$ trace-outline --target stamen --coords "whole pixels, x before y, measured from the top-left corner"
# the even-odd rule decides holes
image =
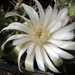
[[[32,41],[38,44],[41,44],[46,43],[50,35],[49,34],[47,30],[45,29],[47,28],[41,27],[37,28],[34,28],[33,32],[30,34]]]

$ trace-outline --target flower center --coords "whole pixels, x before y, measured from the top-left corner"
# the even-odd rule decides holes
[[[41,45],[45,43],[46,43],[49,38],[50,35],[48,31],[43,27],[37,27],[39,28],[34,28],[32,33],[31,34],[31,40],[37,44]]]
[[[40,29],[35,32],[35,36],[39,38],[39,39],[43,38],[45,33],[44,33],[42,29]]]

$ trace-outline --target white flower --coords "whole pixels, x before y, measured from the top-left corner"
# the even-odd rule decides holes
[[[71,41],[67,41],[73,38],[74,37],[74,33],[71,31],[75,29],[75,22],[71,24],[66,26],[67,22],[69,21],[68,10],[67,8],[64,8],[58,12],[58,8],[57,10],[56,6],[52,9],[50,5],[49,5],[45,11],[43,9],[40,3],[36,0],[35,1],[38,7],[39,12],[39,16],[38,14],[33,8],[23,3],[22,4],[22,5],[24,9],[27,13],[29,16],[30,20],[25,17],[19,15],[19,14],[12,12],[7,13],[6,16],[6,17],[13,16],[15,15],[20,17],[24,19],[27,23],[26,24],[22,23],[16,22],[9,24],[9,26],[5,27],[2,31],[10,29],[11,30],[17,30],[22,31],[26,34],[17,34],[13,35],[6,40],[2,46],[3,49],[4,47],[4,46],[8,41],[13,40],[13,44],[11,45],[15,45],[17,46],[23,44],[23,47],[20,49],[18,57],[18,64],[19,70],[21,70],[20,67],[20,60],[22,56],[26,51],[27,53],[25,61],[25,66],[26,70],[30,71],[34,71],[34,59],[36,60],[38,68],[43,71],[45,71],[45,66],[49,69],[54,72],[60,72],[54,67],[56,66],[60,66],[63,62],[64,61],[60,58],[69,59],[75,58],[74,57],[74,56],[63,50],[61,49],[71,50],[75,50],[75,42]],[[51,61],[52,59],[52,63]]]

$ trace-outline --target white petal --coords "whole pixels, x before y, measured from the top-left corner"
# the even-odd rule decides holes
[[[55,66],[59,67],[60,66],[63,64],[63,60],[61,58],[57,59],[53,57],[50,57]]]
[[[49,44],[45,45],[43,45],[43,46],[50,57],[51,56],[56,58],[60,58],[59,57],[49,46]]]
[[[51,46],[50,46],[52,49],[53,50],[62,58],[67,59],[73,59],[74,57],[74,56],[67,52],[51,44]]]
[[[19,52],[23,46],[23,44],[15,46],[15,48],[14,49],[17,55],[19,54]]]
[[[31,30],[31,29],[25,25],[21,23],[17,22],[16,22],[9,24],[9,26],[4,28],[3,28],[1,32],[5,30],[11,29],[10,30],[14,29],[15,30],[19,30],[27,33],[32,31]]]
[[[40,47],[37,45],[36,44],[35,51],[35,56],[38,67],[40,70],[45,71],[44,63],[41,51]]]
[[[18,22],[14,22],[14,23],[9,24],[9,26],[17,26],[25,30],[23,31],[26,32],[28,33],[29,30],[31,33],[31,29],[26,25],[22,23]]]
[[[39,26],[38,22],[39,24],[39,18],[37,12],[31,7],[23,3],[22,4],[22,5],[25,10],[29,16],[32,21],[33,24],[36,25],[38,24]]]
[[[63,62],[59,57],[57,53],[54,51],[52,49],[50,44],[42,46],[44,47],[47,53],[53,62],[56,66],[60,66]]]
[[[61,22],[57,22],[57,24],[51,28],[49,32],[52,33],[56,31],[61,28]]]
[[[30,20],[27,22],[23,22],[23,24],[30,28],[29,30],[33,29],[34,27],[31,21]]]
[[[5,18],[12,16],[19,16],[19,17],[24,19],[29,25],[31,25],[31,21],[25,17],[24,16],[20,16],[20,15],[14,12],[9,12],[5,14]]]
[[[31,40],[28,38],[20,38],[22,39],[18,39],[14,40],[12,45],[19,45],[23,43],[25,43]]]
[[[54,8],[52,11],[50,22],[49,25],[54,19],[55,21],[56,15],[57,17],[58,9],[56,8]]]
[[[44,49],[40,50],[42,51],[44,62],[45,64],[51,71],[59,73],[57,72],[59,72],[52,63],[46,53]]]
[[[59,47],[64,49],[71,50],[75,50],[75,42],[69,41],[63,41],[51,39],[47,41],[50,42]]]
[[[56,35],[52,34],[50,38],[60,40],[68,40],[73,38],[74,37],[74,33],[72,32],[68,32],[66,33],[62,33],[61,35],[61,32],[59,36],[59,34],[54,34]]]
[[[4,45],[9,41],[16,39],[22,38],[27,36],[29,35],[23,34],[15,34],[17,35],[13,35],[8,38],[3,44],[1,48],[4,49]]]
[[[34,25],[32,24],[31,20],[26,18],[22,16],[24,18],[25,18],[25,22],[26,21],[28,26],[31,27]],[[25,25],[26,25],[26,24],[25,23]]]
[[[29,47],[27,51],[27,54],[31,54],[35,46],[35,43],[32,43]]]
[[[17,26],[9,26],[4,28],[3,27],[2,31],[6,30],[10,30],[8,29],[13,30],[19,30],[25,32],[25,30]]]
[[[49,5],[46,10],[45,21],[44,22],[44,26],[47,26],[51,17],[52,11],[52,9],[50,5]]]
[[[53,45],[49,44],[45,46],[45,51],[46,49],[47,53],[53,62],[56,66],[59,66],[63,63],[62,58],[61,60],[59,56],[54,50],[53,52],[52,46]]]
[[[34,53],[30,54],[27,54],[25,61],[25,65],[26,69],[27,70],[31,72],[35,71],[34,70],[33,66],[34,62],[33,63],[34,57]]]
[[[54,7],[52,11],[50,22],[49,24],[53,21],[54,21],[57,15],[58,11],[57,7],[56,0],[54,0],[55,4],[54,3]]]
[[[34,0],[36,3],[38,7],[40,18],[40,23],[43,24],[45,16],[43,8],[39,2],[37,1],[39,0]]]
[[[56,22],[63,21],[61,20],[65,19],[66,15],[67,17],[68,12],[68,8],[62,8],[64,9],[60,10],[56,18]]]
[[[55,20],[53,21],[48,25],[47,29],[50,31],[51,28],[55,26],[56,22],[55,24]]]
[[[18,67],[21,72],[20,64],[20,61],[21,57],[27,49],[28,48],[30,44],[25,44],[24,46],[20,51],[18,57]]]
[[[59,35],[64,33],[69,32],[75,29],[75,22],[62,28],[54,33],[52,34],[55,35]]]
[[[9,12],[5,14],[5,18],[12,16],[20,16],[20,15],[14,12]]]
[[[64,26],[69,22],[70,18],[71,17],[67,16],[63,19],[65,20],[62,20],[62,26]]]

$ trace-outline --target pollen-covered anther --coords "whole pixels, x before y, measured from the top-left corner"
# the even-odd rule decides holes
[[[35,36],[37,36],[39,38],[43,38],[45,34],[42,30],[43,29],[39,29],[36,33],[35,31]]]
[[[31,37],[34,43],[35,41],[37,44],[41,44],[46,43],[47,39],[48,41],[49,36],[50,36],[48,32],[45,28],[41,27],[37,29],[34,29],[33,34],[31,34]]]

